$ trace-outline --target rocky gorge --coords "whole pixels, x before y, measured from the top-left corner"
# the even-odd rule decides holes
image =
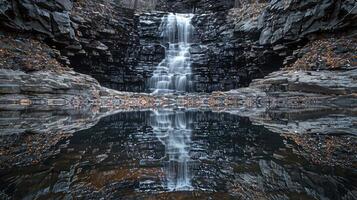
[[[278,1],[253,3],[248,3],[241,8],[233,8],[232,3],[221,3],[204,1],[195,3],[200,10],[193,20],[195,31],[194,41],[191,49],[192,57],[192,66],[194,87],[197,92],[210,92],[220,90],[229,90],[248,85],[253,78],[261,78],[269,73],[295,61],[298,56],[293,54],[293,50],[303,47],[308,41],[334,34],[342,34],[337,37],[353,37],[355,28],[355,1],[327,1],[306,3],[289,1]],[[164,11],[136,14],[132,10],[120,7],[120,3],[102,0],[85,2],[60,1],[31,3],[31,1],[4,1],[2,8],[2,26],[6,29],[22,31],[31,30],[38,37],[61,52],[60,60],[80,72],[91,75],[104,85],[115,90],[139,92],[147,91],[146,82],[150,78],[155,67],[164,57],[164,47],[161,43],[159,27],[161,23],[161,19],[165,12],[165,8],[156,8]],[[191,5],[185,2],[175,2],[176,8],[186,11],[183,7]],[[225,5],[219,9],[214,6]]]
[[[353,0],[294,1],[290,0],[255,1],[245,0],[159,0],[155,1],[97,0],[55,0],[45,1],[23,0],[5,0],[0,3],[0,198],[7,199],[71,198],[86,199],[147,199],[152,195],[154,199],[216,199],[220,197],[227,199],[354,199],[357,195],[356,177],[357,131],[357,2]],[[157,76],[156,86],[174,80],[177,75],[190,86],[186,92],[172,92],[178,88],[166,85],[170,92],[163,94],[151,93],[150,82]],[[173,26],[167,20],[171,12]],[[189,17],[179,13],[190,13]],[[178,72],[180,67],[186,70]]]

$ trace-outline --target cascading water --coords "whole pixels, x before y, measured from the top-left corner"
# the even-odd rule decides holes
[[[191,83],[190,79],[191,69],[190,42],[193,30],[191,22],[194,14],[174,14],[170,13],[162,19],[161,27],[160,27],[165,46],[167,45],[165,53],[165,58],[156,68],[150,80],[150,85],[151,91],[155,94],[170,94],[190,91]],[[162,110],[154,112],[151,125],[156,136],[165,147],[165,154],[164,169],[166,178],[164,187],[172,191],[192,190],[191,181],[192,178],[189,172],[189,165],[190,159],[189,150],[191,143],[191,129],[189,129],[189,124],[184,113],[177,112],[172,110]]]
[[[156,68],[153,73],[153,75],[150,80],[150,87],[152,92],[156,94],[160,94],[180,92],[184,92],[189,91],[192,84],[190,80],[191,70],[191,62],[189,49],[192,36],[193,28],[191,21],[194,15],[192,14],[175,14],[171,13],[162,18],[161,30],[165,45],[168,44],[168,47],[166,47],[165,58]]]
[[[189,164],[191,159],[189,153],[190,148],[191,144],[191,130],[189,127],[190,122],[186,117],[185,113],[171,110],[161,110],[153,113],[153,117],[151,121],[151,125],[156,136],[159,140],[165,147],[164,169],[165,173],[166,180],[164,180],[164,187],[171,191],[183,191],[192,190],[191,181],[192,177],[190,173],[190,168]]]

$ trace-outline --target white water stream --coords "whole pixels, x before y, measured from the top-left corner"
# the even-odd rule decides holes
[[[192,36],[193,28],[191,21],[194,15],[192,14],[175,14],[171,13],[164,17],[163,17],[161,26],[162,36],[165,44],[168,44],[165,54],[165,59],[156,67],[150,80],[150,85],[151,91],[155,94],[160,94],[180,92],[185,92],[189,90],[191,86],[190,82],[191,68],[191,58],[189,50],[190,48],[190,43]]]
[[[191,22],[194,14],[176,14],[170,13],[162,19],[161,27],[163,42],[166,46],[165,58],[156,68],[150,81],[150,85],[151,91],[155,94],[167,94],[188,92],[192,84],[190,80],[191,72],[191,64],[190,45],[193,29]],[[156,136],[165,147],[164,169],[165,173],[164,187],[171,191],[183,191],[192,190],[190,168],[189,164],[191,159],[189,153],[191,142],[191,134],[192,130],[189,127],[189,123],[184,112],[179,112],[171,110],[162,110],[154,112],[151,125]]]

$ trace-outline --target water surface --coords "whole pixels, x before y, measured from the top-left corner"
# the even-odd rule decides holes
[[[270,131],[262,126],[255,125],[247,118],[225,113],[216,113],[209,111],[193,111],[156,110],[158,111],[124,112],[103,118],[91,128],[74,133],[72,137],[64,138],[52,148],[52,154],[36,163],[29,165],[15,165],[0,171],[1,195],[18,199],[69,199],[74,198],[85,199],[243,199],[353,199],[356,194],[357,173],[353,168],[314,162],[298,152],[301,147],[289,138]]]

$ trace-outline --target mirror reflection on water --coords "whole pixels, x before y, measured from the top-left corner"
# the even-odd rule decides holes
[[[75,132],[73,136],[60,138],[58,143],[51,144],[37,140],[31,141],[31,137],[35,137],[36,133],[24,133],[24,141],[32,144],[32,148],[42,145],[48,146],[47,156],[30,164],[21,164],[15,162],[13,166],[0,170],[1,196],[17,199],[136,199],[352,199],[356,196],[357,182],[357,173],[354,164],[345,166],[334,163],[318,162],[300,151],[304,139],[273,132],[261,125],[255,125],[248,118],[226,113],[216,113],[211,111],[162,109],[154,111],[130,112],[123,112],[102,118],[98,123],[87,129]],[[306,141],[316,140],[323,145],[330,145],[326,148],[333,148],[333,136],[322,136],[310,137]],[[14,154],[19,155],[24,151],[29,151],[29,147],[26,149],[18,147]],[[342,158],[350,153],[346,152],[335,152]],[[1,151],[10,150],[10,146],[3,146]],[[353,136],[339,136],[355,141]]]

